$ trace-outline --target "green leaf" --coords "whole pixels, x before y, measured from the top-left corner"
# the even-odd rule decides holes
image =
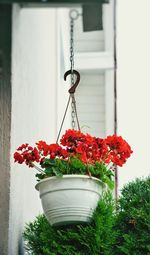
[[[106,176],[105,182],[112,191],[114,188],[114,181],[111,180]]]
[[[56,176],[62,176],[62,173],[58,170],[56,168],[52,167],[52,171],[55,175]]]

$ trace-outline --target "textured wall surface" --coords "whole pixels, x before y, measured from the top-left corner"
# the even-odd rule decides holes
[[[57,129],[56,122],[56,102],[56,42],[56,23],[55,19],[56,11],[53,9],[38,9],[27,9],[21,8],[17,5],[15,5],[13,11],[13,30],[12,53],[12,113],[11,146],[11,180],[10,219],[9,244],[9,255],[23,254],[22,242],[21,237],[24,225],[24,223],[33,219],[41,210],[41,205],[38,192],[34,188],[35,182],[35,169],[28,169],[26,166],[14,164],[12,155],[15,149],[21,144],[27,142],[34,145],[34,142],[41,140],[45,140],[50,143],[55,142]]]
[[[11,87],[10,80],[11,58],[11,7],[4,5],[0,5],[0,255],[8,255],[7,247],[8,249],[8,229],[9,207],[9,196],[10,196],[9,192],[10,170],[10,135],[11,113]]]

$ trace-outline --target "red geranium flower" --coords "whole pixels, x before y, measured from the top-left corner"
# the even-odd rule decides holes
[[[69,172],[73,173],[79,170],[80,164],[83,168],[84,174],[89,174],[90,176],[89,168],[94,169],[95,165],[97,167],[96,163],[102,163],[102,164],[106,170],[112,170],[113,165],[121,166],[125,163],[130,156],[132,152],[131,148],[127,142],[120,136],[115,135],[109,136],[104,139],[95,137],[88,134],[85,134],[80,131],[68,129],[62,137],[59,144],[56,143],[52,144],[48,144],[44,141],[37,142],[35,148],[26,143],[21,145],[14,154],[14,160],[20,164],[24,163],[30,167],[36,167],[37,171],[39,169],[33,164],[38,162],[41,166],[40,172],[47,175],[51,168],[52,170],[51,176],[59,171],[59,164],[64,168],[62,172],[66,171],[68,174]],[[71,167],[74,169],[68,170],[70,166],[72,159],[78,161]],[[44,160],[48,160],[49,164],[44,164]],[[46,171],[46,166],[44,165],[48,165],[48,171]],[[66,168],[66,162],[68,163]],[[55,164],[56,170],[54,167]],[[61,168],[60,171],[61,174]]]
[[[38,149],[43,156],[47,156],[49,151],[49,145],[44,141],[40,141],[36,143]]]
[[[22,164],[24,162],[24,158],[23,157],[20,153],[16,152],[14,154],[14,158],[15,162],[19,162],[17,163]]]
[[[77,130],[73,130],[69,129],[70,130],[67,130],[65,134],[62,137],[60,141],[60,142],[63,146],[67,146],[68,150],[69,149],[77,147],[78,142],[85,142],[85,136],[82,132]]]
[[[37,164],[40,160],[40,157],[38,149],[35,146],[34,148],[30,146],[27,144],[23,144],[16,150],[18,151],[14,153],[14,158],[16,163],[17,161],[19,164],[23,164],[21,163],[25,162],[25,164],[31,166],[29,167],[33,167],[33,163],[32,165],[31,162],[37,162]],[[21,152],[18,152],[19,151]]]
[[[114,136],[109,136],[105,139],[106,143],[107,144],[109,149],[109,153],[111,157],[111,161],[115,164],[119,166],[121,166],[126,162],[127,158],[129,158],[132,152],[131,147],[129,145],[121,136],[113,135]]]

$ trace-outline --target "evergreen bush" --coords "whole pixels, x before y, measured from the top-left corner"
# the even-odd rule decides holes
[[[114,214],[114,203],[110,192],[101,199],[93,216],[93,219],[91,223],[86,225],[75,225],[58,228],[50,226],[44,215],[38,216],[34,222],[27,225],[24,234],[24,238],[26,242],[26,250],[28,254],[37,255],[150,255],[150,177],[143,179],[137,179],[124,186],[117,207],[117,212]]]
[[[114,241],[114,237],[112,231],[112,227],[114,219],[113,216],[114,207],[112,198],[110,194],[106,194],[101,201],[100,200],[96,210],[93,216],[93,219],[91,223],[86,225],[81,225],[83,224],[61,227],[58,228],[50,226],[44,215],[38,216],[34,222],[27,225],[24,234],[24,238],[26,242],[26,246],[25,248],[28,254],[37,255],[100,255],[110,255],[110,248]]]
[[[116,216],[114,227],[115,235],[115,243],[114,243],[111,255],[150,255],[150,177],[144,179],[137,179],[129,184],[125,185],[122,191],[121,196],[118,202],[118,212]]]

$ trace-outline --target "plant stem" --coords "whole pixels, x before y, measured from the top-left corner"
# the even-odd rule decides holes
[[[45,174],[45,172],[40,168],[33,163],[32,162],[33,167],[40,172]]]

